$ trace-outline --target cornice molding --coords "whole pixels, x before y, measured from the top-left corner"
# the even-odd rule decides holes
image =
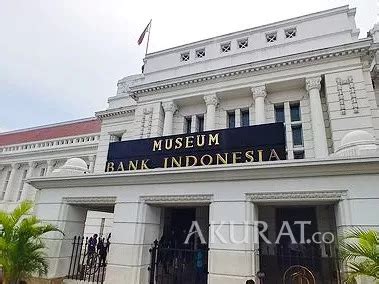
[[[319,177],[353,175],[368,174],[379,174],[379,157],[367,158],[356,158],[334,157],[327,159],[298,160],[267,162],[252,164],[241,164],[197,167],[181,168],[143,170],[126,172],[98,173],[89,174],[82,176],[33,178],[26,181],[38,189],[53,188],[89,187],[106,186],[119,186],[149,184],[158,184],[181,183],[235,181],[283,178]]]
[[[339,201],[345,199],[347,195],[347,190],[326,190],[324,191],[300,191],[278,192],[268,192],[250,193],[246,193],[246,196],[249,201],[256,203],[263,202],[263,203],[272,202],[289,201],[287,200],[296,201]]]
[[[189,194],[187,195],[150,195],[142,196],[140,197],[141,201],[142,201],[148,204],[152,204],[183,203],[209,203],[212,201],[213,195],[207,194],[195,194],[193,195]]]
[[[130,115],[134,113],[136,107],[134,106],[132,107],[123,107],[114,109],[110,109],[102,111],[96,112],[95,115],[100,119],[108,118],[113,117],[117,117]]]
[[[371,46],[371,39],[360,40],[360,41],[345,45],[317,50],[276,58],[265,60],[260,62],[256,62],[214,70],[182,77],[174,78],[146,84],[137,85],[130,88],[133,96],[137,97],[141,95],[165,89],[174,88],[188,87],[188,85],[199,84],[209,81],[215,81],[215,80],[241,76],[251,73],[261,72],[279,68],[307,64],[313,64],[318,61],[330,60],[331,58],[368,55],[372,51]]]

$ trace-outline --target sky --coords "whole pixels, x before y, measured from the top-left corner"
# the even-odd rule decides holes
[[[170,0],[146,0],[142,1],[114,0],[0,0],[0,131],[8,131],[94,116],[94,112],[107,109],[107,98],[116,94],[116,82],[125,76],[140,73],[146,46],[137,46],[137,39],[151,18],[153,19],[150,39],[149,52],[156,51],[219,35],[291,18],[348,4],[357,8],[356,20],[360,33],[360,37],[364,37],[377,21],[378,0],[318,0],[314,1],[298,0],[268,0],[262,1],[246,0],[194,0],[190,1]]]

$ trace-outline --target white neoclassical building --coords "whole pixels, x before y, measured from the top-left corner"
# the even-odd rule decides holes
[[[119,79],[117,94],[109,98],[109,108],[96,113],[96,118],[4,134],[0,134],[0,179],[2,207],[10,209],[21,200],[29,198],[36,201],[35,214],[41,219],[58,225],[65,234],[48,236],[50,268],[47,278],[54,279],[66,276],[73,271],[72,240],[75,235],[90,234],[106,229],[112,236],[104,278],[106,283],[228,283],[304,283],[341,283],[345,268],[339,264],[335,243],[329,242],[333,236],[352,226],[378,229],[379,181],[379,85],[378,69],[379,26],[375,24],[366,37],[359,38],[359,30],[355,24],[355,9],[345,6],[204,40],[148,54],[144,60],[143,73]],[[289,236],[275,242],[286,221],[296,238],[302,234],[295,221],[309,221],[304,231],[305,243],[293,243]],[[201,231],[205,244],[197,233],[184,245],[184,239],[195,223]],[[325,239],[320,243],[307,241],[317,233]],[[155,239],[157,251],[151,249]],[[88,267],[89,263],[82,262],[81,267]]]

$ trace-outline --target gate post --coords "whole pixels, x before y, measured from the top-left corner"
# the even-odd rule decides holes
[[[155,273],[157,262],[158,241],[159,240],[155,240],[153,246],[149,251],[151,254],[151,261],[150,265],[148,269],[150,273],[149,274],[149,284],[154,284],[155,282]]]

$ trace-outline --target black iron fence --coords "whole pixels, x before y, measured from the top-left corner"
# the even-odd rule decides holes
[[[72,249],[69,268],[68,277],[70,279],[80,280],[89,282],[98,283],[104,283],[106,271],[107,261],[107,256],[109,251],[110,243],[110,235],[106,238],[97,237],[97,234],[91,237],[75,236],[72,245]]]
[[[149,284],[207,284],[208,252],[207,248],[190,249],[186,248],[173,248],[163,247],[159,245],[158,241],[155,241],[153,246],[150,250],[151,256],[151,263],[149,268],[150,276]]]

